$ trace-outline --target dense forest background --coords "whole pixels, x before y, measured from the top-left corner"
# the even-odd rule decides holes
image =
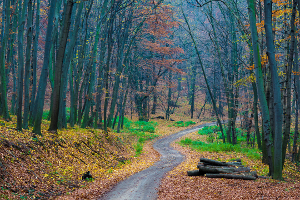
[[[15,128],[19,131],[33,127],[33,137],[42,136],[42,126],[43,113],[47,112],[50,123],[49,130],[53,131],[78,125],[82,128],[91,127],[104,130],[105,133],[114,128],[119,132],[123,128],[124,116],[137,114],[139,120],[144,121],[159,116],[171,121],[173,114],[189,115],[193,119],[201,118],[207,111],[218,123],[224,143],[237,144],[236,124],[241,122],[243,128],[249,129],[247,134],[248,142],[254,137],[259,148],[263,153],[263,161],[269,165],[269,174],[276,179],[282,179],[282,169],[288,148],[294,162],[299,161],[298,117],[300,88],[299,81],[298,43],[299,37],[299,14],[300,6],[297,0],[238,1],[234,0],[219,1],[179,0],[174,1],[152,0],[87,0],[83,1],[63,0],[26,0],[22,1],[10,0],[2,0],[1,5],[1,43],[0,66],[1,88],[0,111],[2,118],[9,121],[16,115],[17,122]],[[179,108],[184,106],[190,110],[180,113]],[[255,128],[252,135],[250,128],[252,121]],[[226,132],[220,121],[225,120]]]

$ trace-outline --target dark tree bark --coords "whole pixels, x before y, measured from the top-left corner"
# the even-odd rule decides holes
[[[20,16],[19,18],[19,22],[18,29],[19,27],[18,34],[18,99],[17,118],[17,130],[22,131],[22,116],[23,96],[23,85],[24,67],[23,48],[23,34],[25,22],[25,12],[27,4],[27,0],[25,0],[23,8],[20,0],[19,5],[19,12]]]
[[[50,4],[50,8],[48,18],[48,25],[46,35],[46,39],[44,57],[44,61],[39,83],[36,101],[33,113],[34,125],[34,127],[33,132],[37,134],[41,134],[41,126],[43,111],[45,94],[47,83],[48,71],[49,67],[50,55],[52,39],[53,21],[54,17],[54,13],[56,5],[56,1],[55,0],[51,0]]]
[[[34,104],[36,96],[37,82],[37,72],[38,50],[38,44],[40,32],[40,27],[39,29],[40,23],[40,0],[37,0],[36,3],[37,3],[36,12],[35,34],[33,37],[33,50],[32,69],[32,88],[30,100],[30,115],[29,120],[31,125],[33,125],[33,118]]]
[[[55,68],[55,78],[53,96],[53,102],[52,106],[53,106],[51,114],[51,123],[49,129],[50,130],[55,132],[58,128],[58,118],[60,102],[60,90],[62,75],[63,65],[63,61],[65,53],[65,50],[69,33],[70,26],[71,22],[71,16],[74,2],[72,0],[68,0],[66,6],[67,6],[64,15],[64,23],[61,35],[59,50],[58,50],[56,63]]]
[[[10,23],[10,0],[5,0],[7,1],[3,1],[3,8],[5,11],[5,18],[6,19],[2,18],[2,30],[5,29],[4,31],[4,35],[2,35],[1,47],[0,60],[0,68],[1,86],[1,110],[1,114],[4,118],[4,119],[8,121],[11,120],[8,109],[7,98],[7,79],[5,67],[5,56],[8,39]],[[5,7],[4,5],[5,3]]]
[[[32,42],[33,33],[32,29],[33,23],[32,25],[33,19],[33,9],[32,0],[28,0],[28,5],[27,7],[28,11],[27,16],[28,14],[27,21],[27,40],[26,53],[25,70],[25,74],[24,97],[24,110],[23,123],[23,127],[24,129],[28,129],[29,111],[30,98],[29,94],[30,74],[31,56]]]
[[[283,132],[284,136],[282,144],[282,167],[283,167],[285,159],[288,141],[290,140],[290,136],[291,116],[291,77],[293,61],[294,60],[295,44],[296,39],[295,36],[295,21],[297,4],[297,0],[293,0],[293,5],[291,19],[291,31],[290,35],[291,35],[290,47],[290,51],[286,68],[286,82],[285,95],[285,100],[284,119],[284,130]]]

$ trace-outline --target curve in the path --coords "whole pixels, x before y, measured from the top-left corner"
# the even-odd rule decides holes
[[[184,156],[170,146],[170,143],[179,138],[189,133],[196,131],[202,127],[207,126],[213,125],[216,123],[208,123],[193,128],[181,131],[161,139],[156,142],[153,146],[161,155],[160,160],[150,167],[142,171],[131,176],[125,180],[116,185],[111,191],[107,193],[100,199],[107,200],[151,200],[157,198],[157,192],[156,188],[158,188],[161,180],[164,175],[178,165],[184,160]]]

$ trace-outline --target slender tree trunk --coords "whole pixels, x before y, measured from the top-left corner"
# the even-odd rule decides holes
[[[4,34],[2,40],[0,58],[0,63],[1,91],[1,99],[2,106],[1,104],[2,109],[2,113],[1,113],[5,120],[9,121],[10,120],[11,120],[8,109],[7,100],[7,79],[5,67],[5,56],[8,39],[10,23],[10,0],[6,0],[6,1],[2,3],[7,5],[4,6],[3,4],[3,9],[5,9],[5,22],[3,18],[2,19],[2,28],[6,27],[5,28]],[[5,23],[5,27],[4,25]]]
[[[25,71],[25,76],[24,99],[24,110],[23,123],[23,127],[24,129],[28,129],[29,111],[29,104],[30,104],[29,100],[30,95],[29,97],[30,72],[31,58],[32,40],[33,32],[32,34],[33,11],[32,0],[28,0],[28,5],[27,10],[28,8],[27,27],[27,43],[26,52]]]
[[[25,0],[23,7],[22,8],[22,3],[20,0],[19,5],[19,10],[20,18],[19,16],[18,44],[18,100],[17,119],[17,130],[22,131],[22,115],[23,95],[23,85],[24,67],[23,48],[23,37],[25,21],[25,12],[27,4],[27,0]]]
[[[293,0],[293,5],[291,19],[291,31],[290,35],[291,37],[290,48],[290,52],[288,57],[288,61],[286,71],[286,103],[284,117],[285,118],[284,122],[284,132],[283,130],[284,136],[282,146],[282,167],[284,164],[288,142],[290,139],[290,135],[291,115],[291,77],[293,61],[295,49],[295,40],[296,42],[295,33],[295,18],[296,14],[297,0]]]
[[[190,91],[190,101],[191,109],[190,107],[191,113],[191,118],[192,120],[194,116],[195,104],[195,83],[196,79],[195,81],[196,77],[196,67],[195,64],[192,68],[191,86]]]
[[[108,31],[107,46],[107,58],[105,70],[104,77],[105,94],[104,107],[104,130],[106,134],[107,132],[107,124],[108,126],[107,115],[108,104],[109,94],[109,79],[110,61],[112,53],[113,45],[113,37],[112,39],[113,33],[113,27],[115,15],[115,13],[111,13],[108,24],[109,24]],[[114,4],[114,1],[111,3]],[[113,10],[112,12],[114,12]]]
[[[299,136],[299,121],[298,123],[299,113],[300,102],[299,100],[300,90],[300,86],[299,73],[296,73],[294,76],[294,81],[295,89],[294,87],[295,99],[296,104],[295,107],[296,107],[295,112],[295,119],[296,117],[295,125],[294,140],[293,144],[292,157],[292,161],[297,162],[297,151],[298,147],[297,143]],[[294,67],[294,71],[299,72],[299,68],[298,53],[298,43],[296,39],[294,46],[295,44],[295,50]],[[299,5],[298,3],[298,7],[299,9]]]
[[[173,71],[169,70],[168,81],[168,90],[167,105],[166,116],[166,120],[170,120],[170,111],[171,107],[170,109],[172,90],[171,86],[172,76],[172,72]],[[193,118],[193,112],[194,108],[192,106],[194,102],[192,102],[191,109],[191,118]]]
[[[272,85],[274,101],[274,119],[276,122],[274,125],[274,135],[275,133],[274,142],[274,171],[273,178],[278,180],[282,180],[282,112],[281,95],[276,63],[275,56],[275,50],[272,29],[272,4],[271,0],[264,0],[265,20],[266,41],[267,45],[267,52],[270,68],[272,80]]]
[[[264,91],[264,87],[262,71],[261,64],[260,56],[259,52],[258,39],[256,23],[255,8],[255,4],[253,0],[248,0],[248,11],[250,22],[250,27],[252,39],[253,54],[254,58],[255,68],[256,82],[259,100],[260,100],[260,105],[262,113],[263,121],[263,125],[264,141],[266,146],[268,158],[269,170],[270,175],[273,175],[273,165],[271,149],[272,143],[271,145],[270,130],[270,118],[266,98]]]
[[[54,17],[54,13],[56,5],[56,1],[55,0],[51,0],[50,4],[50,8],[48,18],[48,23],[46,35],[46,39],[44,57],[44,61],[39,83],[37,95],[35,106],[33,114],[34,123],[34,127],[33,132],[37,134],[41,134],[41,125],[43,112],[45,93],[47,84],[48,72],[49,63],[52,39],[53,21]]]
[[[32,87],[30,105],[30,116],[29,121],[30,119],[30,124],[33,125],[33,121],[34,103],[36,97],[37,81],[37,69],[38,53],[37,55],[38,49],[38,44],[40,32],[40,27],[39,29],[40,23],[40,0],[36,0],[36,4],[37,2],[36,13],[35,33],[35,34],[33,38],[33,50],[32,69],[32,78],[33,76],[32,83]]]
[[[72,0],[68,0],[66,5],[64,6],[67,6],[64,16],[64,23],[61,37],[59,49],[57,55],[57,59],[55,67],[55,79],[53,95],[53,108],[51,114],[51,123],[49,129],[49,130],[56,131],[58,127],[58,118],[60,103],[60,90],[62,75],[63,66],[63,62],[65,51],[66,46],[71,22],[71,18],[72,10],[74,2]]]
[[[253,110],[254,115],[255,131],[257,140],[258,148],[262,150],[261,138],[259,129],[258,120],[258,111],[257,107],[258,101],[257,88],[255,83],[253,82],[252,81],[252,86],[254,95]]]

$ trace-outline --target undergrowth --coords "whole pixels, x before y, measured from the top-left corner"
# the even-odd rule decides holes
[[[174,122],[173,126],[178,127],[188,127],[188,126],[196,124],[196,122],[190,121],[185,121],[187,122],[181,121],[178,121]]]
[[[200,151],[219,152],[234,152],[241,153],[252,159],[258,160],[261,159],[261,154],[259,149],[253,148],[243,145],[244,140],[246,139],[242,135],[242,129],[237,128],[236,130],[238,142],[239,143],[234,145],[229,143],[224,143],[220,141],[222,139],[222,135],[218,126],[206,126],[198,131],[199,136],[200,135],[205,135],[206,137],[206,142],[205,142],[198,140],[193,140],[189,138],[186,138],[180,141],[181,146],[182,145],[191,147],[194,150]],[[226,139],[226,129],[225,127],[224,133]]]
[[[246,155],[248,157],[252,159],[258,160],[261,159],[261,155],[258,149],[254,149],[243,147],[239,144],[234,145],[227,143],[219,143],[215,142],[211,143],[206,143],[199,140],[193,140],[189,138],[186,138],[180,141],[181,146],[182,145],[189,146],[194,150],[200,151],[219,152],[233,152],[242,153]]]
[[[140,121],[133,122],[125,118],[124,125],[125,128],[127,128],[123,131],[128,131],[138,139],[136,145],[134,146],[135,150],[136,151],[135,156],[139,156],[142,152],[144,143],[147,141],[155,139],[155,138],[159,136],[155,134],[155,128],[157,125],[157,123],[156,122],[152,122]]]
[[[83,173],[90,171],[94,178],[98,179],[131,162],[134,156],[139,156],[142,152],[144,143],[157,137],[155,130],[156,123],[152,122],[134,122],[124,118],[124,129],[121,134],[111,131],[106,135],[102,130],[89,128],[83,129],[78,126],[72,128],[60,130],[56,133],[46,131],[49,126],[49,121],[43,120],[42,127],[42,136],[33,137],[32,129],[26,130],[19,132],[15,129],[16,123],[16,117],[12,116],[13,121],[7,122],[0,119],[0,199],[48,199],[51,197],[66,193],[86,185],[90,181],[85,181],[81,180]],[[45,111],[43,119],[47,117],[48,113]]]

